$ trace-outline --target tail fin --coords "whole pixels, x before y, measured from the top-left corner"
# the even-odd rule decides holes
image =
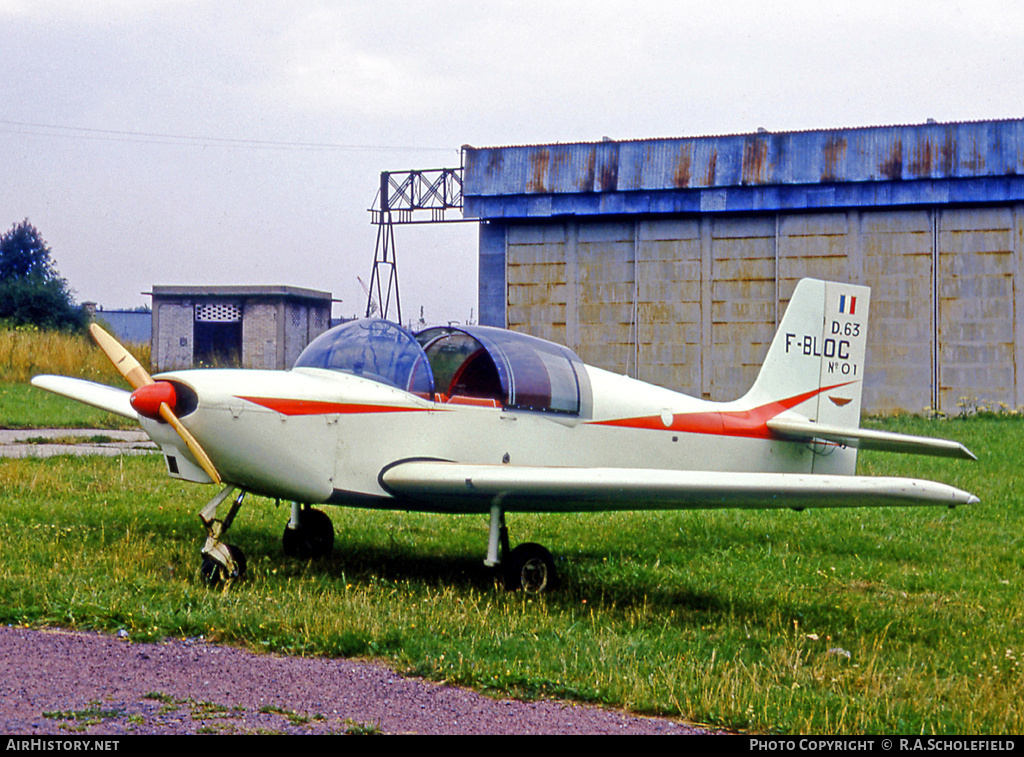
[[[761,404],[768,402],[783,402],[791,409],[814,422],[855,428],[859,426],[870,299],[870,287],[808,279],[803,279],[798,282],[755,384],[746,397]]]
[[[854,429],[859,427],[864,376],[870,294],[868,287],[803,278],[798,282],[755,384],[744,399],[752,404],[781,403],[785,408],[817,424]]]

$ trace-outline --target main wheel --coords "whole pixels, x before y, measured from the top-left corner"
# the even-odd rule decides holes
[[[553,558],[547,549],[537,543],[524,543],[512,550],[504,567],[505,586],[509,590],[521,589],[528,594],[539,594],[553,588],[557,580],[557,576]]]
[[[333,549],[335,535],[332,522],[326,514],[319,510],[307,508],[300,511],[298,528],[293,528],[286,526],[282,540],[283,550],[286,556],[302,559],[312,559],[329,555]]]
[[[223,565],[207,555],[203,555],[202,564],[200,570],[200,574],[204,582],[211,587],[216,586],[228,581],[239,580],[244,578],[247,566],[245,556],[241,549],[233,545],[227,545],[229,551],[235,567],[230,571]]]

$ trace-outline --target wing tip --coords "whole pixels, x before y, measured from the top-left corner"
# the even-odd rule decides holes
[[[40,374],[31,378],[29,383],[34,387],[65,397],[132,420],[138,421],[138,415],[129,402],[130,391],[85,379],[51,374]]]

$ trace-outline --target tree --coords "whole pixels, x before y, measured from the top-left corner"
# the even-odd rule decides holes
[[[26,219],[0,236],[0,319],[17,326],[29,324],[42,328],[66,330],[82,330],[87,323],[87,316],[74,302],[66,281],[59,276],[48,245],[31,223]]]

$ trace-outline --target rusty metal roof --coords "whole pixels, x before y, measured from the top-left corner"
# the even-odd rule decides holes
[[[975,179],[1024,179],[1024,120],[1001,120],[773,133],[764,131],[735,135],[484,148],[464,147],[466,216],[517,215],[543,215],[547,206],[551,212],[664,212],[695,209],[692,202],[660,196],[664,192],[752,189],[737,209],[765,208],[781,203],[792,207],[794,188],[803,187],[803,193],[827,186],[835,193],[832,198],[813,197],[813,203],[836,204],[859,200],[837,185]],[[593,195],[639,193],[647,198],[640,202],[627,196],[611,201]],[[726,194],[715,200],[723,209],[738,200]],[[555,196],[546,206],[528,198],[542,195]],[[886,203],[873,188],[869,205]],[[951,196],[947,187],[938,193],[949,201],[965,201]],[[908,195],[905,188],[896,190],[896,197]]]

